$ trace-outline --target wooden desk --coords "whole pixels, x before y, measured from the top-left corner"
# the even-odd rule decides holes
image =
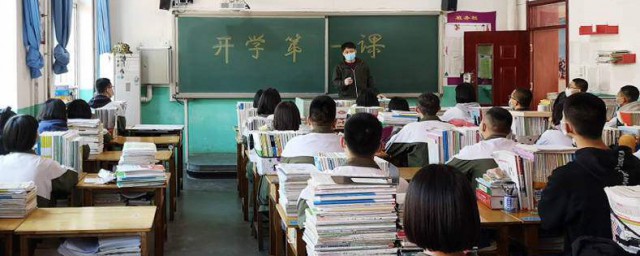
[[[522,223],[519,219],[515,218],[504,212],[500,210],[494,210],[490,209],[484,205],[477,201],[477,205],[479,212],[482,227],[496,229],[498,232],[497,248],[496,253],[498,255],[509,255],[509,230],[510,226],[514,225],[518,225]]]
[[[156,152],[156,160],[166,163],[169,162],[169,172],[171,173],[169,183],[169,203],[170,207],[169,216],[169,220],[173,221],[176,208],[177,183],[175,179],[177,178],[176,171],[175,161],[172,155],[172,151],[166,150],[161,150]],[[122,154],[122,151],[104,151],[102,153],[90,156],[87,162],[98,162],[96,163],[105,162],[118,162]]]
[[[278,256],[283,255],[306,255],[306,245],[302,238],[303,234],[301,229],[297,226],[297,217],[290,217],[286,215],[286,210],[278,203],[279,197],[278,193],[279,181],[276,175],[268,175],[266,176],[269,187],[269,214],[270,236],[270,250],[269,255],[274,255]],[[288,243],[286,231],[291,228],[295,229],[296,235],[296,244]],[[284,224],[284,228],[283,230],[282,224]]]
[[[245,148],[244,149],[244,144],[243,146],[243,164],[241,165],[240,172],[237,174],[242,177],[241,184],[241,194],[243,195],[242,204],[242,209],[245,222],[249,220],[248,216],[249,214],[248,208],[249,210],[249,203],[251,195],[249,195],[248,187],[249,189],[249,187],[246,169],[247,165],[249,162],[249,150]]]
[[[63,237],[98,237],[121,236],[139,236],[141,240],[141,254],[146,256],[151,254],[148,247],[147,234],[152,231],[156,210],[156,206],[142,206],[138,207],[80,207],[58,208],[41,208],[37,209],[29,216],[24,221],[14,232],[20,237],[20,255],[24,256],[28,256],[30,252],[29,240],[32,239],[52,237],[58,238]]]
[[[512,217],[518,219],[521,223],[522,233],[517,236],[521,239],[526,248],[528,255],[532,255],[549,254],[558,253],[558,251],[541,251],[539,245],[539,239],[540,217],[536,213],[528,212],[519,212],[515,213],[507,213]]]
[[[4,241],[4,255],[13,255],[13,236],[14,232],[22,223],[25,219],[0,219],[0,236]]]
[[[400,173],[400,177],[408,181],[411,181],[415,175],[421,168],[419,167],[401,167],[399,168],[398,168]]]
[[[94,184],[85,182],[85,178],[96,178],[98,174],[88,174],[82,178],[77,185],[77,189],[83,192],[83,206],[94,206],[94,193],[99,192],[125,193],[148,192],[154,193],[154,203],[157,208],[156,227],[161,232],[156,232],[155,237],[155,241],[156,255],[161,255],[164,250],[164,242],[168,235],[166,219],[165,193],[166,185],[149,187],[136,187],[118,188],[116,184],[112,183],[108,184]],[[165,173],[166,179],[170,180],[171,173]]]

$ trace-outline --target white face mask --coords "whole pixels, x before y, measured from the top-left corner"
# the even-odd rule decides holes
[[[565,93],[567,97],[568,97],[580,91],[576,89],[566,88]]]

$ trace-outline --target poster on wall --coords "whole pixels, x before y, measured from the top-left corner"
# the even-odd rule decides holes
[[[459,11],[448,13],[446,18],[444,38],[444,78],[444,86],[454,86],[462,82],[461,74],[464,72],[464,32],[489,31],[494,31],[496,26],[496,12],[477,12]]]

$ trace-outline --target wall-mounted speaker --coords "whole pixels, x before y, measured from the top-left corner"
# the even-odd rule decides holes
[[[456,0],[442,0],[442,11],[457,11],[457,7],[458,1]]]
[[[160,0],[159,3],[160,1],[159,5],[159,9],[166,10],[170,10],[172,4],[172,0]]]

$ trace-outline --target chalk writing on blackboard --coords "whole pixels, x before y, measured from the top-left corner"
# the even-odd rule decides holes
[[[260,56],[260,52],[264,50],[264,45],[266,42],[264,38],[264,34],[260,34],[262,35],[253,35],[249,36],[247,41],[245,42],[245,46],[251,47],[247,49],[250,51],[254,53],[250,56],[253,58],[257,60]]]
[[[289,44],[286,55],[284,56],[292,56],[292,62],[296,64],[297,59],[297,55],[298,53],[302,53],[302,49],[299,45],[300,41],[302,38],[299,33],[294,36],[290,36],[285,39]]]
[[[371,34],[367,36],[365,35],[361,35],[361,40],[357,43],[360,47],[360,53],[366,53],[370,54],[371,58],[375,59],[378,54],[382,52],[382,50],[387,47],[385,45],[380,43],[383,39],[382,35],[375,33],[377,34]]]
[[[213,46],[213,49],[216,49],[215,56],[219,56],[222,51],[223,49],[224,51],[224,56],[225,64],[229,64],[229,48],[233,48],[235,46],[234,45],[230,43],[232,37],[228,36],[223,36],[225,37],[217,37],[218,43],[218,44]]]

